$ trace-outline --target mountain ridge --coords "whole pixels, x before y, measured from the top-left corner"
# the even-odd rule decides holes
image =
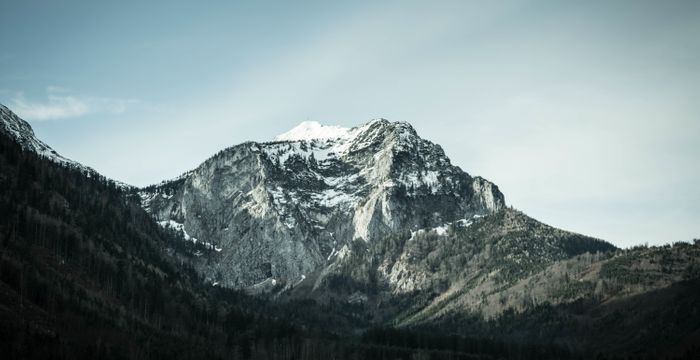
[[[64,157],[59,154],[53,149],[45,143],[36,137],[32,128],[29,123],[22,119],[4,105],[0,103],[0,120],[1,130],[16,141],[23,148],[59,164],[70,166],[89,172],[95,171],[77,162]]]
[[[16,141],[23,149],[34,153],[41,157],[58,164],[79,170],[87,176],[104,177],[99,172],[92,168],[84,165],[79,162],[67,158],[63,156],[41,140],[37,138],[30,124],[21,118],[4,105],[0,103],[0,131]],[[125,189],[136,189],[133,186],[117,180],[109,179],[119,187]]]

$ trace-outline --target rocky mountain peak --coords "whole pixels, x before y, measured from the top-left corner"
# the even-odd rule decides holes
[[[392,122],[382,118],[378,118],[356,127],[349,128],[333,125],[323,125],[315,121],[304,121],[289,131],[275,137],[273,142],[300,142],[334,144],[334,153],[341,154],[350,151],[360,150],[374,143],[379,143],[386,139],[401,140],[405,141],[411,137],[417,137],[417,134],[410,124],[403,122]]]
[[[409,123],[375,119],[364,124],[350,128],[322,125],[316,122],[305,122],[269,142],[247,142],[222,151],[179,179],[143,189],[140,193],[144,206],[162,225],[183,231],[188,239],[205,243],[211,248],[219,249],[219,263],[201,270],[207,274],[220,273],[220,284],[236,287],[248,287],[273,278],[276,283],[292,284],[302,276],[318,270],[331,263],[356,240],[372,243],[402,231],[438,226],[461,219],[490,214],[504,207],[504,199],[497,186],[481,178],[474,178],[451,163],[440,146],[420,137]]]

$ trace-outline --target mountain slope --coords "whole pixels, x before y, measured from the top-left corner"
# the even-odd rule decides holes
[[[285,295],[295,298],[312,297],[322,302],[335,301],[364,304],[367,309],[381,309],[383,314],[375,320],[405,326],[411,326],[430,322],[446,313],[474,313],[486,317],[490,315],[480,306],[482,296],[501,293],[520,281],[544,270],[557,262],[585,253],[605,253],[615,250],[614,246],[603,241],[553,228],[530,218],[516,210],[505,208],[487,216],[478,216],[434,228],[396,234],[383,240],[368,244],[357,242],[336,261],[309,276],[307,286],[297,286]]]
[[[91,176],[102,177],[97,171],[80,163],[67,158],[58,153],[48,145],[36,137],[32,128],[26,121],[22,119],[4,105],[0,104],[0,132],[17,143],[23,150],[31,152],[41,157],[57,164],[77,170],[89,177]],[[110,180],[117,186],[124,189],[128,189],[133,188],[129,185],[115,180]]]
[[[83,170],[89,169],[80,164],[64,157],[59,154],[49,146],[35,136],[33,130],[29,124],[11,111],[5,106],[0,103],[0,130],[7,136],[15,141],[24,149],[32,152],[51,161],[59,164],[76,168]]]
[[[667,358],[696,358],[700,351],[700,257],[700,240],[691,244],[682,242],[658,247],[639,247],[613,252],[593,254],[587,253],[552,263],[544,269],[496,291],[485,286],[470,288],[457,296],[445,299],[446,303],[433,313],[420,308],[414,315],[400,319],[397,325],[458,333],[465,335],[496,336],[510,341],[550,344],[576,350],[581,354],[591,358],[600,353],[615,354],[622,357]],[[485,315],[488,322],[482,320]]]
[[[245,323],[223,326],[227,318],[247,318],[245,298],[231,296],[225,301],[211,293],[187,264],[196,248],[158,226],[140,206],[139,201],[127,198],[123,187],[70,160],[58,156],[34,137],[30,126],[12,114],[0,121],[0,240],[0,351],[7,359],[56,358],[175,358],[219,356],[227,351],[223,343],[228,337],[233,345],[239,340],[233,333],[253,332],[254,326]]]

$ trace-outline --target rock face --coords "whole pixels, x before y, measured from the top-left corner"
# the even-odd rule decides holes
[[[439,226],[444,224],[494,213],[505,207],[504,197],[496,185],[480,177],[473,177],[452,164],[439,145],[420,138],[409,124],[378,119],[351,129],[306,122],[267,143],[247,142],[222,151],[179,178],[143,189],[139,192],[143,205],[161,225],[181,230],[187,239],[201,242],[214,251],[208,261],[201,261],[199,268],[208,278],[225,286],[241,288],[275,284],[291,287],[309,274],[330,266],[349,253],[354,242],[374,243],[394,234]]]

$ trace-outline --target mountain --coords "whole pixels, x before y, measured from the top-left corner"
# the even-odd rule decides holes
[[[645,297],[668,303],[668,297],[654,294],[691,280],[699,257],[694,246],[692,256],[678,256],[681,246],[662,250],[664,259],[677,258],[680,271],[651,275],[639,250],[633,256],[604,241],[548,226],[507,205],[497,186],[452,164],[440,146],[421,138],[409,124],[378,119],[350,129],[307,121],[268,142],[248,142],[225,149],[178,178],[138,190],[144,208],[164,227],[180,232],[187,239],[211,250],[196,257],[192,265],[209,283],[238,289],[283,303],[310,300],[349,320],[357,328],[380,325],[480,337],[486,335],[517,342],[537,343],[593,352],[602,343],[616,351],[646,351],[645,342],[668,350],[669,343],[652,342],[645,335],[631,341],[625,334],[635,331],[627,324],[605,333],[609,338],[596,340],[566,328],[565,323],[584,328],[609,320],[603,315],[623,304],[639,308],[640,314],[656,310]],[[624,257],[645,270],[635,275],[633,282],[626,282],[607,271]],[[694,330],[684,325],[675,332],[681,339]],[[679,286],[684,297],[697,298],[689,286]],[[662,281],[644,284],[641,278],[657,275]],[[583,309],[591,314],[587,322],[574,314]],[[541,321],[559,323],[552,332]],[[551,310],[562,314],[552,321]],[[533,333],[533,322],[543,329]]]
[[[210,244],[220,252],[203,273],[224,286],[239,288],[257,286],[266,281],[288,287],[301,281],[309,274],[345,256],[356,239],[370,244],[398,232],[436,226],[497,212],[505,206],[504,198],[497,186],[480,177],[473,177],[450,163],[440,146],[420,138],[409,124],[378,119],[352,129],[322,126],[316,123],[305,123],[267,143],[247,142],[222,151],[182,177],[140,190],[144,207],[163,225],[183,230],[190,237]]]
[[[140,199],[130,194],[132,190],[57,155],[35,138],[30,126],[7,111],[0,128],[0,351],[5,359],[186,359],[213,358],[256,359],[355,359],[425,357],[440,359],[473,359],[475,355],[487,359],[521,351],[522,346],[485,339],[451,338],[449,344],[440,337],[426,337],[423,346],[387,343],[377,338],[351,335],[348,318],[308,302],[274,303],[204,282],[190,265],[202,254],[215,253],[214,249],[188,241],[179,233],[162,228],[141,208]],[[547,348],[545,354],[562,354],[562,349]]]
[[[121,185],[76,162],[61,157],[35,137],[30,125],[0,106],[0,353],[9,358],[240,358],[244,359],[409,358],[461,359],[544,358],[697,358],[700,348],[700,241],[621,250],[604,241],[550,227],[506,205],[496,185],[454,167],[439,146],[420,138],[408,124],[379,119],[351,129],[308,122],[266,143],[248,142],[225,150],[178,178],[142,189]]]
[[[0,107],[2,118],[0,122],[0,351],[6,359],[156,358],[177,357],[211,357],[220,350],[200,345],[206,337],[218,337],[225,333],[219,323],[203,321],[199,314],[209,314],[207,308],[219,308],[223,316],[243,314],[231,303],[221,302],[206,291],[192,269],[175,259],[187,259],[188,249],[176,245],[182,242],[161,228],[141,209],[140,204],[125,197],[124,188],[77,163],[62,157],[36,138],[30,126],[4,107]]]
[[[143,206],[163,226],[181,231],[186,238],[216,250],[195,264],[202,276],[222,286],[325,301],[342,295],[341,301],[384,303],[393,296],[415,292],[452,292],[464,288],[464,283],[486,275],[499,281],[514,281],[559,260],[585,252],[612,251],[615,247],[603,241],[559,230],[540,223],[506,206],[503,195],[496,185],[480,177],[474,177],[452,164],[440,146],[421,138],[409,124],[377,119],[353,128],[321,125],[315,122],[305,122],[269,142],[247,142],[222,151],[179,178],[139,190]]]
[[[321,312],[313,308],[307,313],[296,307],[291,311],[241,293],[205,284],[189,264],[195,254],[207,250],[161,227],[141,208],[139,199],[129,195],[130,188],[122,186],[71,160],[61,157],[36,138],[30,126],[3,106],[0,120],[0,351],[3,359],[192,359],[206,358],[262,359],[273,353],[279,359],[327,359],[331,355],[344,354],[342,358],[369,358],[380,354],[409,354],[428,351],[346,342],[319,332],[317,325],[334,318],[326,316],[319,320]],[[449,350],[451,358],[467,359],[469,355]],[[301,323],[300,316],[304,319],[306,331],[293,324]]]

